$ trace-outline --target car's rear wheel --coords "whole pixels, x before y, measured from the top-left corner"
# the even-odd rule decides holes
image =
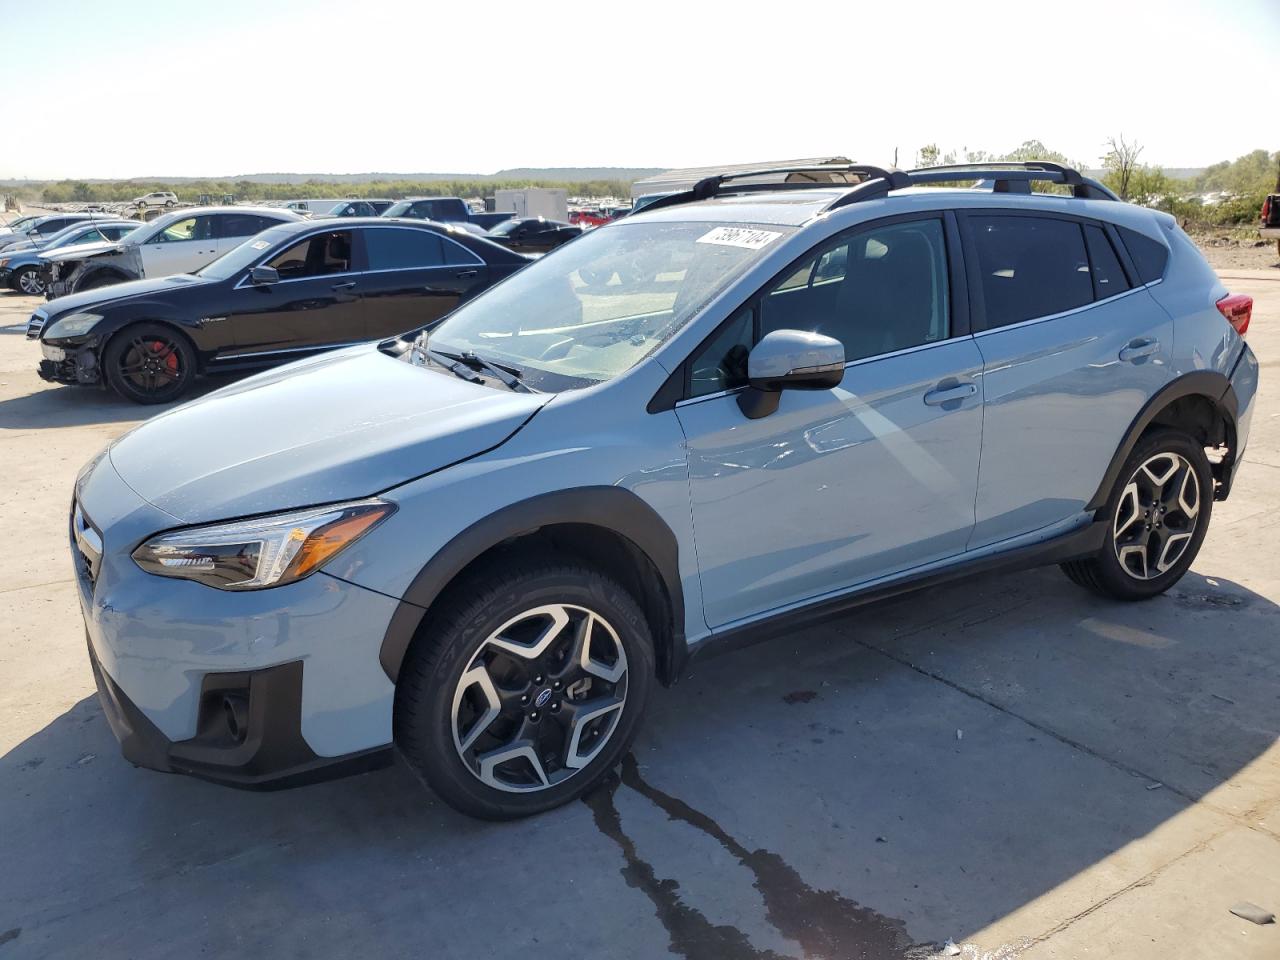
[[[1108,536],[1106,545],[1094,557],[1062,563],[1062,569],[1073,582],[1106,596],[1126,600],[1148,599],[1168,589],[1184,575],[1196,556],[1207,531],[1213,504],[1213,479],[1205,450],[1191,437],[1177,430],[1161,429],[1142,438],[1124,465],[1106,508]]]
[[[531,564],[475,580],[430,614],[425,633],[409,652],[398,679],[395,710],[395,740],[411,766],[441,798],[462,812],[487,819],[513,819],[551,809],[585,793],[617,763],[635,735],[654,679],[653,647],[647,624],[635,599],[611,579],[569,560]]]
[[[12,282],[14,289],[24,294],[31,295],[39,295],[44,293],[45,283],[40,270],[33,266],[24,268],[15,275]]]
[[[109,384],[122,396],[137,403],[150,404],[166,403],[178,399],[188,388],[195,376],[195,352],[188,339],[172,327],[157,323],[144,323],[128,327],[113,336],[103,353],[102,364]]]

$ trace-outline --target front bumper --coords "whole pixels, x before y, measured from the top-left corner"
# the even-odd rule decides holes
[[[224,592],[192,582],[151,576],[138,568],[129,555],[141,540],[181,522],[138,497],[121,479],[105,454],[81,475],[70,530],[71,551],[99,698],[126,757],[137,765],[249,788],[277,788],[367,769],[390,759],[393,688],[377,659],[381,641],[397,603],[390,598],[321,573],[293,584],[261,591]]]
[[[51,346],[42,342],[41,348],[44,355],[38,364],[37,371],[40,378],[48,382],[64,384],[98,384],[102,382],[101,372],[95,347],[91,345],[64,348]]]
[[[136,765],[163,772],[185,774],[231,786],[248,789],[281,789],[364,772],[390,764],[394,755],[390,744],[335,758],[317,756],[307,744],[300,731],[303,665],[301,660],[258,671],[205,675],[202,682],[197,736],[184,741],[169,740],[103,670],[90,641],[89,656],[101,706],[125,758]]]

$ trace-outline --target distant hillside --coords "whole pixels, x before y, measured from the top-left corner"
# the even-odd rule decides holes
[[[655,175],[668,168],[643,168],[602,167],[598,168],[516,168],[501,170],[491,174],[463,173],[411,173],[373,172],[352,174],[302,173],[265,173],[245,174],[223,177],[136,177],[120,180],[109,178],[85,178],[78,181],[85,183],[156,183],[179,184],[212,181],[247,182],[267,184],[299,184],[310,182],[353,184],[377,182],[496,181],[519,181],[530,180],[567,183],[613,180],[632,181]],[[18,180],[0,180],[2,186],[36,185],[60,181]]]

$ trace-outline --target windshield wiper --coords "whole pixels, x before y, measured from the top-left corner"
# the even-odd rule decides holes
[[[433,350],[427,346],[427,335],[424,333],[414,340],[410,356],[410,362],[417,365],[424,365],[429,360],[433,361],[455,375],[470,382],[479,382],[483,379],[470,367],[458,362],[456,357]]]
[[[472,370],[484,370],[512,390],[533,393],[539,392],[522,381],[523,373],[518,368],[493,363],[480,356],[473,351],[464,351],[459,354],[438,354],[463,363]]]

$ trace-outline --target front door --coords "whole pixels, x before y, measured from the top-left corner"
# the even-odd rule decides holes
[[[676,409],[686,435],[696,546],[708,626],[716,628],[961,553],[972,531],[982,425],[980,389],[981,356],[953,308],[944,220],[930,217],[864,226],[822,244],[722,326],[690,357],[686,399]],[[816,331],[843,341],[848,362],[842,384],[831,391],[784,391],[777,412],[756,421],[744,417],[736,402],[750,346],[768,331],[785,328]]]
[[[213,217],[205,215],[188,217],[176,221],[158,233],[142,246],[140,250],[144,276],[150,278],[195,272],[218,256]]]
[[[972,549],[1077,519],[1098,488],[1109,463],[1133,419],[1169,377],[1173,329],[1171,317],[1124,271],[1112,235],[1100,224],[1068,218],[975,212],[963,218],[973,291],[975,340],[982,354],[985,425]]]
[[[353,256],[352,230],[335,230],[311,235],[271,258],[264,265],[276,268],[280,278],[275,284],[253,285],[245,278],[236,289],[234,311],[231,319],[236,355],[254,354],[272,358],[330,346],[360,342],[365,339],[365,326],[357,290],[359,275]]]

